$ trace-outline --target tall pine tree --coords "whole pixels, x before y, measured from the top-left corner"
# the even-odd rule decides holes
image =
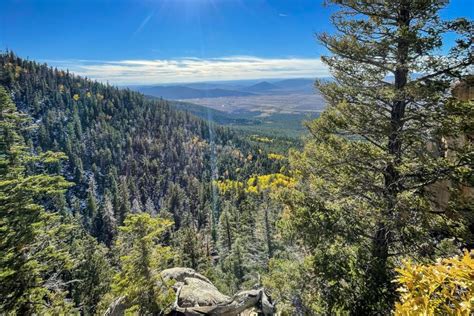
[[[299,186],[287,200],[290,220],[289,226],[311,252],[317,274],[312,280],[319,296],[314,297],[329,314],[344,310],[358,314],[389,313],[396,295],[392,281],[394,264],[400,256],[409,255],[424,258],[436,255],[451,235],[447,234],[433,234],[435,230],[446,232],[453,218],[448,218],[445,211],[435,212],[429,193],[429,186],[443,179],[449,179],[458,173],[472,172],[468,157],[473,145],[469,143],[457,147],[445,141],[447,136],[462,134],[460,113],[449,113],[447,105],[452,101],[451,88],[454,81],[464,76],[472,62],[471,39],[472,23],[463,19],[447,22],[439,20],[439,12],[447,1],[413,0],[387,1],[353,0],[333,0],[341,9],[331,18],[337,34],[319,34],[318,39],[333,55],[323,58],[335,80],[316,84],[329,105],[321,118],[309,124],[311,135],[303,153],[293,155],[292,166],[300,177]],[[443,56],[439,56],[443,41],[443,35],[449,31],[459,33],[457,43]],[[449,160],[444,153],[448,149],[455,153]],[[466,237],[460,228],[456,237],[461,240]]]

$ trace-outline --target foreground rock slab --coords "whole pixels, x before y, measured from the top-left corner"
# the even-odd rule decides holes
[[[176,294],[176,298],[172,307],[172,311],[167,315],[183,315],[187,316],[200,315],[240,316],[261,315],[267,316],[271,315],[275,315],[275,308],[273,303],[263,288],[241,291],[230,297],[223,294],[204,276],[189,268],[185,268],[178,267],[161,271],[162,280],[174,282],[173,288]],[[107,316],[122,316],[127,307],[124,303],[126,301],[124,297],[119,297],[111,304],[105,314]]]
[[[176,291],[176,299],[172,307],[173,311],[170,315],[220,315],[224,316],[239,315],[249,315],[253,314],[274,315],[275,310],[273,304],[263,288],[256,289],[238,292],[233,297],[229,297],[219,292],[217,288],[206,278],[192,269],[186,268],[173,268],[160,272],[164,280],[175,280],[174,287]]]

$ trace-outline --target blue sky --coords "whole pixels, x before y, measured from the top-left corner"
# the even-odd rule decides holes
[[[0,49],[11,49],[21,56],[43,61],[59,67],[66,67],[80,74],[120,84],[201,81],[211,80],[252,79],[260,77],[314,77],[327,75],[327,71],[318,58],[326,52],[314,40],[314,32],[333,31],[328,19],[332,10],[322,5],[323,0],[129,0],[41,0],[0,0]],[[472,19],[474,0],[453,0],[443,12],[445,18],[464,16]]]

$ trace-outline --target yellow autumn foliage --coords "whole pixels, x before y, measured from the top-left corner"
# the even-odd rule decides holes
[[[214,182],[218,188],[220,192],[224,194],[230,191],[235,191],[239,189],[243,189],[247,193],[259,193],[263,191],[274,191],[278,188],[287,187],[285,188],[292,187],[296,184],[296,180],[288,176],[279,173],[263,175],[254,176],[250,177],[245,183],[240,181],[231,180],[227,180],[229,179]]]
[[[80,97],[79,94],[74,94],[73,99],[76,101],[78,101]]]
[[[239,181],[232,180],[226,179],[227,180],[218,181],[214,181],[215,186],[216,185],[220,192],[225,194],[226,193],[232,191],[236,191],[239,189],[243,188],[243,183]]]
[[[474,251],[469,252],[465,251],[463,257],[456,257],[445,259],[439,259],[435,264],[429,265],[417,265],[407,261],[402,268],[395,269],[399,274],[395,281],[400,284],[398,291],[400,294],[400,302],[396,303],[395,315],[399,316],[418,315],[430,316],[433,315],[444,315],[469,316],[474,307]]]
[[[283,160],[286,158],[282,155],[273,153],[269,153],[268,156],[269,159],[276,160]]]
[[[272,143],[273,141],[273,140],[267,137],[255,135],[253,135],[249,138],[253,141],[264,143]]]
[[[248,179],[247,184],[246,192],[252,193],[256,193],[268,190],[273,191],[278,188],[283,187],[293,187],[296,183],[294,179],[280,173],[271,174],[265,175],[254,176]]]

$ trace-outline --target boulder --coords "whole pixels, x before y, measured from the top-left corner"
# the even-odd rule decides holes
[[[175,280],[174,288],[176,292],[176,299],[172,308],[174,315],[213,315],[232,316],[244,314],[250,311],[266,315],[273,315],[275,311],[274,306],[269,297],[262,288],[238,292],[232,298],[220,293],[216,287],[205,277],[191,269],[187,268],[173,268],[160,272],[164,280]]]
[[[230,297],[223,294],[204,276],[189,268],[182,268],[178,267],[164,270],[160,273],[164,281],[174,281],[173,289],[176,291],[176,297],[172,307],[172,312],[168,315],[183,315],[187,316],[198,315],[224,316],[253,315],[257,314],[266,316],[275,314],[274,304],[263,288],[241,291]],[[126,308],[125,303],[126,301],[124,297],[120,297],[111,304],[105,315],[114,316],[123,315]]]

